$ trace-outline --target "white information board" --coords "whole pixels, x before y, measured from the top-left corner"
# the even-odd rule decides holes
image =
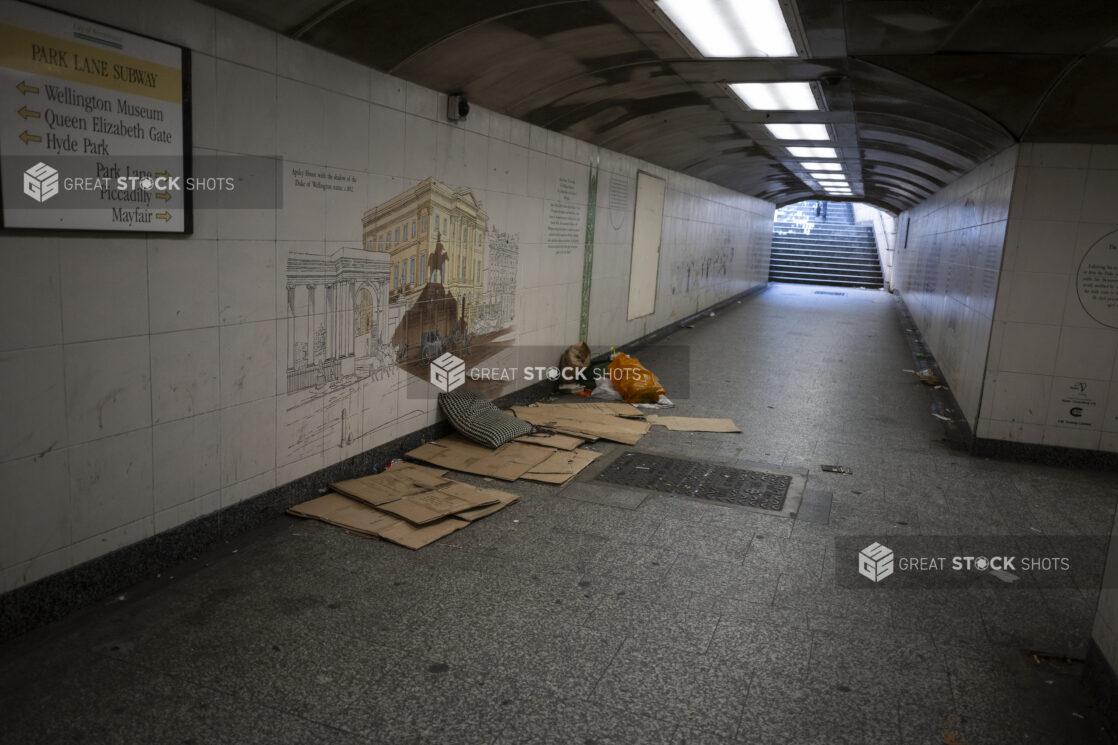
[[[0,0],[0,193],[4,227],[128,231],[185,232],[190,229],[190,194],[185,182],[188,175],[187,80],[188,52],[180,47],[13,0]]]
[[[638,172],[636,195],[628,304],[628,319],[630,320],[653,313],[655,309],[662,230],[665,189],[664,180],[643,172]]]

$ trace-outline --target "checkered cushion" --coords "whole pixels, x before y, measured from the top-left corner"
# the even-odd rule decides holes
[[[454,428],[465,437],[492,448],[496,448],[518,437],[531,433],[533,428],[531,424],[497,408],[478,391],[454,391],[439,394],[438,401],[441,409]]]

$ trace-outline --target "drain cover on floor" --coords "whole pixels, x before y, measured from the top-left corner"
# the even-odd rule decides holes
[[[792,480],[792,476],[729,467],[707,462],[687,460],[640,452],[626,451],[597,475],[596,480],[640,488],[672,493],[683,496],[781,512]]]
[[[845,296],[846,292],[834,291],[814,291],[814,294],[826,295]]]

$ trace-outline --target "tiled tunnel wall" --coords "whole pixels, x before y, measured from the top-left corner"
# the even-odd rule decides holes
[[[463,123],[445,121],[445,96],[368,69],[192,2],[169,2],[137,14],[129,3],[99,5],[96,20],[192,48],[194,152],[279,156],[284,159],[283,210],[197,211],[191,236],[50,234],[0,237],[0,380],[5,396],[4,426],[0,432],[0,593],[20,586],[273,488],[436,421],[435,401],[407,395],[404,372],[385,362],[384,347],[367,335],[356,338],[359,358],[338,384],[308,368],[320,355],[324,329],[347,328],[335,287],[308,289],[292,268],[360,256],[363,213],[432,177],[452,190],[466,189],[488,212],[486,240],[508,240],[516,257],[503,268],[487,266],[478,288],[504,301],[491,325],[507,328],[520,365],[554,364],[562,348],[578,339],[590,164],[600,162],[588,341],[596,351],[631,340],[766,281],[773,205],[475,107]],[[667,180],[656,308],[649,317],[626,319],[635,186],[638,169]],[[357,188],[340,199],[294,185],[293,168],[346,175]],[[398,303],[375,311],[389,337],[403,310]],[[89,3],[55,2],[55,8],[89,15]],[[515,276],[501,288],[490,281]]]
[[[918,206],[902,214],[894,258],[893,284],[903,297],[972,428],[977,419],[1009,211],[1017,149],[1012,147],[949,185]]]
[[[1079,289],[1087,252],[1096,247],[1087,265],[1118,240],[1118,146],[1025,143],[991,159],[901,217],[894,280],[941,367],[967,421],[979,438],[1118,453],[1118,308],[1086,310]]]
[[[1113,254],[1108,263],[1114,272],[1113,246],[1118,242],[1118,145],[1024,144],[1020,146],[977,431],[978,436],[993,439],[1118,453],[1118,307],[1092,309],[1098,319],[1087,312],[1078,291],[1080,273],[1091,246],[1099,247],[1086,263],[1094,262],[1100,250]]]

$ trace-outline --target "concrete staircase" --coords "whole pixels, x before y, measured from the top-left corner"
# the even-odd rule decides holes
[[[822,202],[803,202],[778,210],[774,222],[769,277],[772,282],[801,283],[840,286],[879,288],[883,287],[883,277],[872,227],[855,225],[852,206],[848,203],[827,203],[826,221],[816,213],[817,204],[822,211]]]

